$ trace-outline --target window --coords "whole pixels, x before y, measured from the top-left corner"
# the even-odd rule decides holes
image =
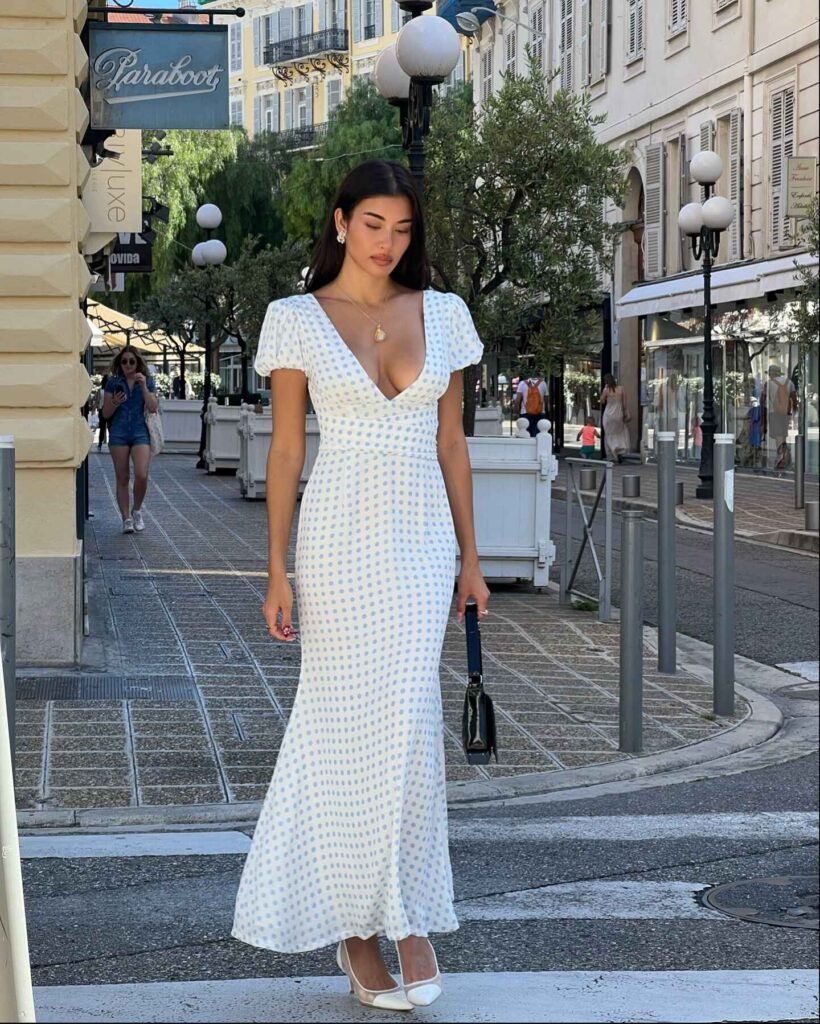
[[[677,33],[684,30],[687,26],[688,20],[688,0],[668,0],[669,4],[669,33]]]
[[[789,247],[791,243],[788,219],[786,215],[787,163],[789,157],[794,155],[795,137],[795,88],[791,86],[772,94],[770,112],[770,149],[771,155],[770,178],[770,239],[772,249]]]
[[[440,95],[444,95],[465,81],[464,63],[464,52],[462,51],[458,61],[450,74],[441,85],[437,87]]]
[[[262,95],[262,127],[264,131],[275,132],[279,131],[279,94],[275,92]]]
[[[544,25],[544,5],[540,4],[533,8],[530,19],[530,23],[532,30],[531,41],[532,51],[534,56],[543,67]]]
[[[241,21],[234,21],[229,24],[229,37],[230,73],[239,72],[242,70],[242,32],[243,26]]]
[[[235,126],[242,127],[244,120],[244,109],[243,98],[241,94],[232,94],[230,98],[229,115],[229,119],[231,126]]]
[[[504,37],[505,65],[505,71],[507,74],[514,75],[516,70],[517,33],[514,27],[507,31]]]
[[[491,46],[481,53],[481,98],[483,102],[492,96],[493,75],[493,52]]]
[[[590,72],[590,82],[597,82],[604,79],[609,69],[609,40],[610,0],[590,0],[591,9],[590,14],[590,37],[589,46],[591,67]]]
[[[399,31],[400,25],[401,10],[398,6],[397,0],[391,0],[391,32],[395,33]]]
[[[738,0],[715,0],[715,10],[720,11],[738,2]]]
[[[580,24],[579,28],[580,42],[579,49],[581,66],[580,71],[580,86],[587,86],[591,82],[592,68],[592,51],[591,47],[593,30],[592,21],[592,0],[580,0]]]
[[[352,14],[353,22],[353,38],[354,42],[382,37],[384,31],[383,24],[383,4],[381,0],[353,0]]]
[[[345,0],[319,0],[319,31],[330,29],[345,29]],[[312,11],[311,5],[305,5],[305,11]],[[308,16],[308,25],[312,25],[312,16]],[[307,29],[308,34],[313,31],[312,26]]]
[[[327,80],[326,107],[326,111],[327,119],[330,119],[333,113],[340,104],[342,97],[342,82],[341,78],[331,78]]]
[[[566,91],[571,91],[573,87],[573,0],[560,0],[560,48],[561,88]]]
[[[631,62],[643,56],[644,52],[645,11],[644,0],[626,0],[627,4],[626,31],[626,61]]]

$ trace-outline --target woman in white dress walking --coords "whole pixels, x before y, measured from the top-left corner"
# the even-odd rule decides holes
[[[349,172],[333,204],[306,278],[306,293],[270,303],[254,366],[272,381],[273,435],[268,460],[269,583],[262,612],[274,639],[295,642],[294,598],[284,565],[304,453],[308,392],[318,417],[322,443],[301,503],[294,583],[302,645],[301,674],[296,698],[241,880],[232,934],[250,944],[285,952],[307,951],[335,943],[337,962],[361,1002],[384,1009],[409,1010],[439,997],[442,981],[428,935],[457,929],[449,855],[439,661],[453,593],[457,539],[461,555],[457,608],[459,622],[471,596],[485,615],[489,594],[480,570],[474,535],[471,472],[462,423],[461,369],[480,361],[483,349],[465,304],[456,295],[431,291],[420,198],[406,168],[387,161],[368,161]],[[382,958],[379,936],[396,942],[402,983],[398,986]]]
[[[600,404],[603,408],[602,424],[604,431],[604,441],[608,458],[619,463],[623,462],[623,455],[629,450],[630,444],[629,434],[626,424],[629,418],[626,408],[626,397],[623,387],[619,385],[610,373],[604,376],[604,387],[600,396]]]

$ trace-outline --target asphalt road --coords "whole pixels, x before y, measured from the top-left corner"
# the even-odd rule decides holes
[[[799,661],[817,661],[820,656],[818,629],[820,594],[817,557],[764,545],[737,540],[735,560],[736,586],[736,653],[771,666]],[[677,611],[678,631],[708,643],[713,643],[712,614],[712,537],[702,532],[679,526],[676,531],[677,565]],[[645,622],[657,625],[657,529],[654,520],[644,520],[645,582]],[[558,552],[551,576],[557,583],[564,554],[565,503],[554,500],[552,507],[552,535]],[[613,520],[613,603],[619,604],[620,554],[620,516],[615,514]],[[589,554],[585,553],[576,586],[588,594],[597,594],[597,583]],[[603,536],[602,521],[595,521],[595,538]],[[575,512],[576,538],[581,538],[579,515]]]

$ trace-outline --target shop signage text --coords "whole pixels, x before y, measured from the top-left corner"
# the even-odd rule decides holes
[[[812,156],[788,157],[787,164],[787,205],[786,213],[787,217],[804,218],[808,217],[812,199],[816,193],[817,167],[817,158]]]
[[[91,87],[91,125],[95,128],[180,128],[217,129],[229,127],[227,26],[208,26],[124,25],[97,23],[89,26],[89,52]]]

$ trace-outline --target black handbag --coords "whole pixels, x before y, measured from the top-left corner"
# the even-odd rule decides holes
[[[468,676],[462,720],[462,738],[468,764],[488,764],[494,754],[498,763],[495,717],[492,699],[483,689],[483,677],[480,634],[478,619],[478,609],[475,601],[468,601],[465,610],[467,648]]]

